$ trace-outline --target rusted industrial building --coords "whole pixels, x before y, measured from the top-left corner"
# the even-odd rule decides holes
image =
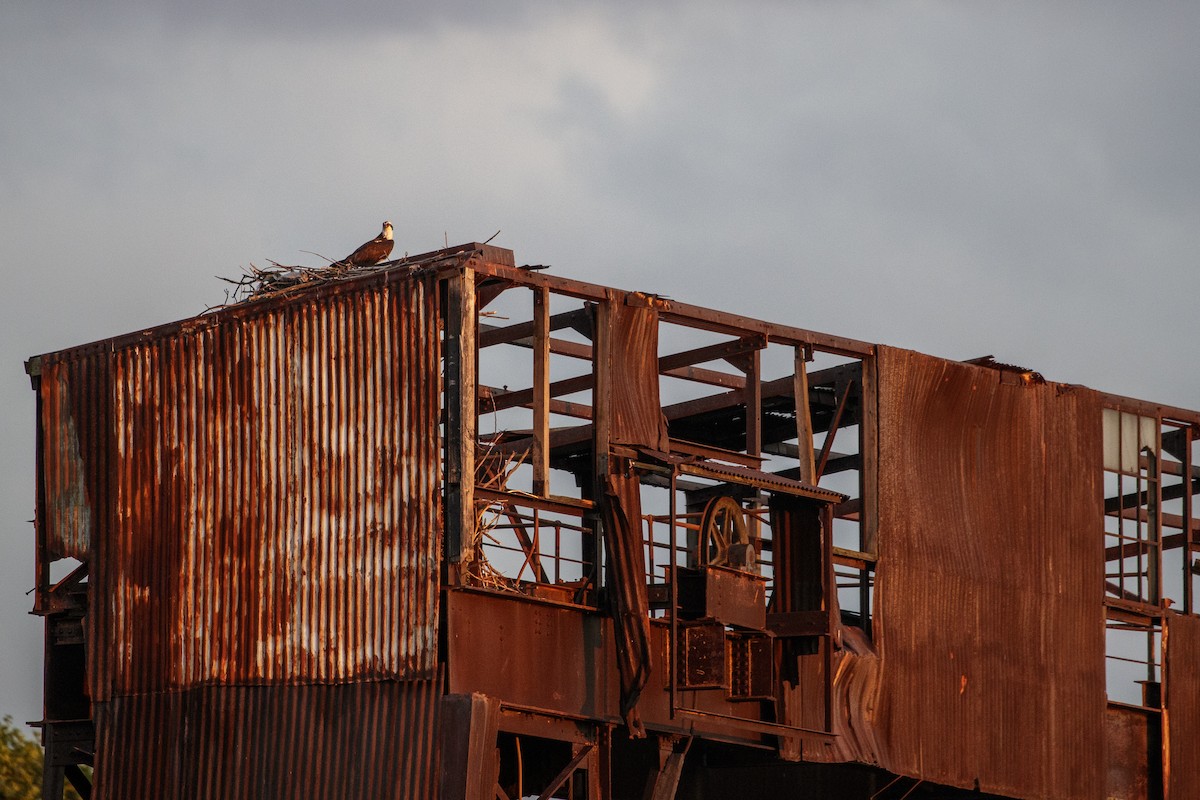
[[[37,613],[45,618],[46,797],[60,797],[66,779],[94,798],[397,798],[635,800],[677,798],[1027,798],[1031,800],[1200,799],[1200,518],[1200,413],[1058,383],[987,358],[962,363],[518,268],[510,251],[473,243],[153,329],[34,358],[27,365],[37,396]]]

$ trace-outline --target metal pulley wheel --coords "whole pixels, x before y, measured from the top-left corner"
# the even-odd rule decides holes
[[[756,571],[756,554],[751,543],[742,508],[739,502],[731,496],[723,495],[711,499],[707,504],[701,517],[698,559],[703,566],[724,566],[749,571]]]

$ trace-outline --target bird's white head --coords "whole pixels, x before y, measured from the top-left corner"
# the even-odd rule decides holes
[[[382,228],[382,237],[388,240],[393,240],[393,224],[389,221],[384,221]]]

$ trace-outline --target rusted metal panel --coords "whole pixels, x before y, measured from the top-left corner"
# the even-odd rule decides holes
[[[108,509],[110,430],[104,423],[111,413],[110,396],[94,391],[96,387],[108,385],[110,378],[111,350],[100,345],[79,349],[68,359],[42,358],[39,386],[42,474],[44,502],[39,523],[50,558],[70,557],[83,561],[89,558],[93,533]]]
[[[1149,766],[1148,759],[1151,727],[1158,724],[1157,715],[1129,708],[1109,707],[1105,716],[1106,763],[1106,784],[1104,797],[1108,800],[1150,800],[1148,781]]]
[[[607,321],[611,327],[609,361],[604,367],[612,370],[611,439],[613,443],[647,447],[664,452],[668,451],[666,422],[661,409],[658,367],[658,314],[655,308],[640,304],[630,305],[618,301],[611,302]],[[638,298],[630,295],[631,302]]]
[[[622,695],[621,710],[632,730],[640,730],[641,726],[636,710],[638,699],[649,678],[652,660],[649,636],[649,603],[645,575],[645,558],[641,525],[641,506],[639,477],[635,474],[608,474],[602,506],[607,562],[607,583],[614,621],[617,664],[621,679]]]
[[[448,690],[451,694],[479,692],[496,697],[507,704],[586,718],[619,720],[620,693],[613,639],[612,616],[517,597],[496,595],[470,590],[454,590],[446,595]]]
[[[1166,800],[1181,800],[1200,797],[1200,770],[1197,766],[1196,755],[1197,742],[1200,742],[1200,616],[1169,614],[1165,618],[1164,645],[1163,776]]]
[[[351,290],[325,291],[286,303],[266,302],[44,358],[41,386],[44,429],[59,437],[47,445],[52,502],[48,534],[63,550],[78,552],[91,540],[89,681],[93,699],[219,683],[320,683],[428,676],[436,663],[437,582],[440,545],[437,282],[434,275],[397,273]],[[82,483],[86,505],[75,502]]]
[[[880,660],[879,714],[883,765],[892,771],[935,782],[1017,797],[1092,800],[1104,792],[1103,566],[1100,409],[1091,391],[1047,383],[1008,383],[994,371],[881,346],[878,364],[879,516],[876,628]]]
[[[742,570],[718,566],[708,566],[698,569],[678,568],[680,614],[692,618],[706,617],[727,625],[760,630],[766,628],[766,579]]]
[[[205,686],[184,691],[120,697],[97,704],[97,748],[94,797],[103,800],[138,800],[152,797],[167,800],[226,800],[300,796],[317,800],[388,797],[424,800],[438,796],[440,684],[432,680],[366,682],[329,686]]]

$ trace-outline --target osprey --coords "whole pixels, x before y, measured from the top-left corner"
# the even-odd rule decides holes
[[[356,267],[374,265],[384,260],[390,253],[393,247],[393,227],[391,221],[384,221],[381,233],[376,237],[360,246],[355,251],[340,262]]]

